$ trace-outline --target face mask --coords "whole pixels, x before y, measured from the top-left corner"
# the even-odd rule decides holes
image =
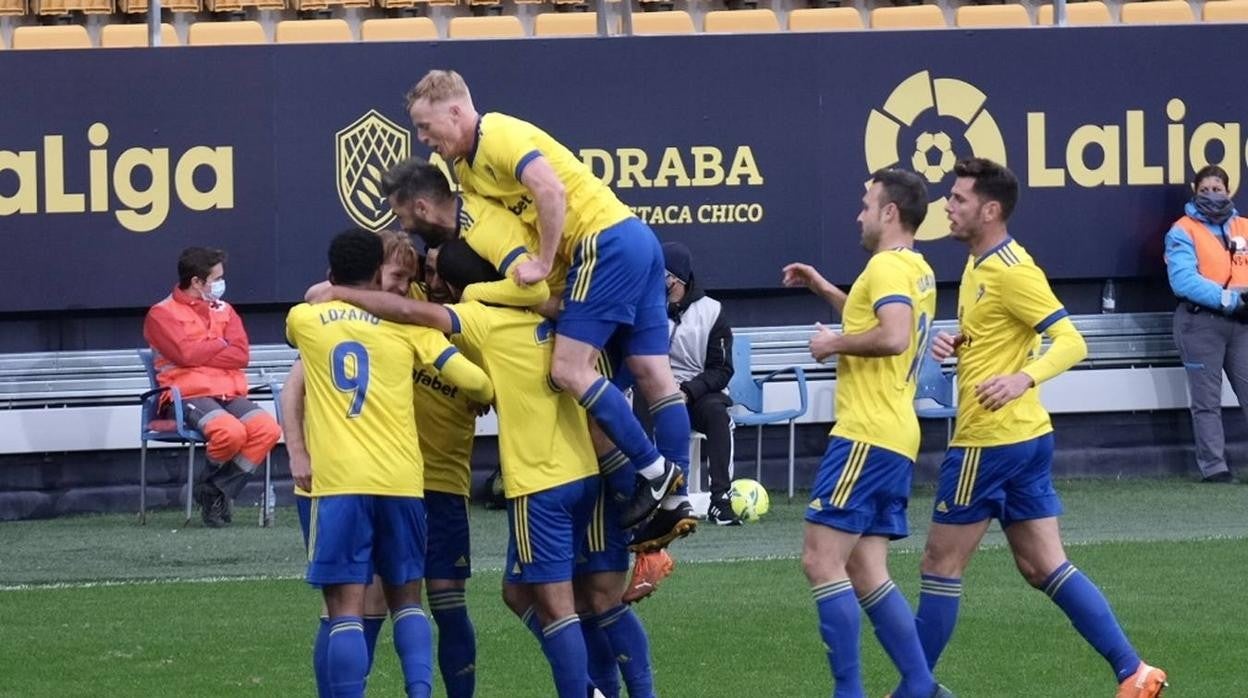
[[[1229,219],[1234,211],[1234,205],[1230,198],[1224,194],[1218,193],[1198,194],[1193,200],[1193,204],[1199,213],[1215,225],[1222,225]]]
[[[226,290],[226,283],[223,277],[212,282],[205,291],[205,300],[216,301],[222,298]]]

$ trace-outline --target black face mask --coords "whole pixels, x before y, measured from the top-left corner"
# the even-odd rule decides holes
[[[1199,194],[1192,199],[1192,203],[1198,212],[1209,221],[1216,225],[1226,224],[1234,212],[1234,205],[1230,198],[1224,194],[1218,193]]]

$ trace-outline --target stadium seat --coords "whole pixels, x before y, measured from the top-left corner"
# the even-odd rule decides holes
[[[1112,19],[1107,5],[1099,0],[1089,0],[1085,2],[1067,3],[1067,26],[1095,26],[1112,24]],[[1053,5],[1048,4],[1038,7],[1037,26],[1052,26],[1055,20]]]
[[[915,412],[919,419],[945,419],[947,424],[947,444],[951,441],[953,421],[956,417],[956,394],[953,374],[946,375],[943,371],[941,363],[931,356],[930,347],[923,352],[920,364],[915,400]]]
[[[85,27],[80,25],[50,25],[44,26],[31,25],[14,28],[12,39],[13,44],[12,48],[16,50],[37,49],[69,49],[92,48],[92,43]]]
[[[201,0],[162,0],[161,5],[163,10],[177,13],[184,12],[199,12],[202,8]],[[123,14],[146,14],[148,10],[148,0],[118,0],[117,12]]]
[[[817,31],[858,30],[863,29],[862,17],[855,7],[832,7],[830,8],[805,8],[793,10],[789,15],[789,31]]]
[[[313,19],[311,20],[291,20],[279,21],[276,26],[275,37],[276,43],[323,43],[350,42],[354,41],[350,27],[344,19]]]
[[[450,22],[448,36],[453,39],[470,38],[508,38],[521,37],[525,35],[523,27],[518,17],[509,15],[503,16],[477,16],[453,17]]]
[[[1216,22],[1220,23],[1227,22],[1248,22],[1248,0],[1211,0],[1204,4],[1203,18],[1205,22]]]
[[[432,19],[425,17],[403,17],[403,18],[366,19],[361,25],[361,37],[363,41],[392,41],[435,40],[439,38],[437,28]]]
[[[268,42],[261,23],[254,21],[220,22],[210,21],[201,21],[190,24],[188,35],[188,46],[264,44]]]
[[[249,8],[255,8],[261,10],[282,10],[286,8],[286,0],[204,0],[204,9],[209,12],[241,12]]]
[[[16,16],[26,14],[27,8],[27,3],[23,0],[0,0],[0,16]],[[5,47],[0,42],[0,48]]]
[[[692,19],[688,12],[679,10],[668,11],[634,13],[632,16],[633,34],[640,35],[690,34],[695,32]]]
[[[776,32],[780,30],[779,23],[775,14],[771,9],[758,9],[728,10],[708,11],[704,18],[704,31],[708,33],[759,33]]]
[[[332,6],[348,8],[366,8],[372,6],[372,0],[290,0],[290,7],[295,10],[302,12],[327,10]]]
[[[546,36],[550,37],[567,36],[595,36],[598,32],[596,12],[547,12],[536,16],[534,26],[534,36]]]
[[[125,48],[148,47],[149,43],[148,28],[146,24],[110,24],[102,27],[100,37],[102,48]],[[167,23],[161,23],[161,36],[162,46],[178,46],[181,42],[173,26]]]
[[[1031,21],[1026,8],[1020,4],[1003,4],[999,5],[966,5],[958,7],[955,14],[955,26],[960,27],[980,27],[984,28],[1003,27],[1020,27],[1031,26]]]
[[[794,490],[795,444],[795,420],[806,414],[808,397],[804,370],[798,366],[789,366],[772,372],[760,379],[753,378],[751,371],[751,352],[752,342],[750,337],[743,335],[733,337],[732,358],[734,370],[728,389],[734,403],[747,411],[732,414],[733,423],[738,426],[756,426],[756,479],[761,482],[762,450],[762,425],[787,422],[789,427],[788,498],[792,498]],[[764,411],[763,385],[777,377],[789,374],[795,376],[800,402],[799,408],[768,412]]]
[[[936,5],[917,5],[913,6],[887,7],[874,8],[871,12],[870,17],[871,27],[885,29],[916,28],[942,28],[948,26],[941,8]]]
[[[1185,0],[1157,0],[1150,2],[1124,2],[1121,8],[1121,21],[1125,24],[1178,24],[1195,22],[1195,16],[1189,3]]]
[[[73,12],[82,12],[86,14],[111,14],[114,9],[113,0],[31,0],[31,13],[38,15],[63,15]]]

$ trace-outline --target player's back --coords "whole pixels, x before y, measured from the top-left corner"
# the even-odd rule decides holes
[[[423,495],[422,464],[413,412],[413,370],[418,358],[435,363],[447,341],[434,330],[390,323],[341,301],[315,305],[297,304],[287,317],[287,340],[299,350],[306,374],[305,424],[308,448],[314,467],[313,495],[354,494],[417,496]]]
[[[497,200],[535,230],[539,230],[537,209],[530,192],[520,181],[520,174],[528,163],[539,155],[547,161],[564,186],[567,204],[563,238],[559,249],[566,259],[571,259],[576,246],[585,238],[624,220],[632,215],[631,211],[591,169],[566,147],[535,125],[501,113],[492,112],[480,116],[476,146],[469,156],[455,161],[455,173],[464,190]]]
[[[1009,237],[1003,244],[979,258],[968,259],[961,281],[958,305],[959,330],[964,339],[958,354],[958,398],[959,412],[952,444],[960,446],[990,446],[1022,442],[1048,433],[1052,428],[1048,414],[1041,404],[1038,390],[1035,386],[997,411],[991,411],[981,406],[974,393],[974,387],[993,377],[1017,373],[1040,350],[1040,333],[1068,315],[1052,292],[1044,273],[1020,244]]]
[[[933,272],[921,254],[908,249],[882,251],[874,255],[853,285],[843,311],[843,330],[846,335],[863,333],[878,325],[877,309],[890,303],[904,303],[912,308],[912,339],[907,349],[898,355],[881,357],[839,356],[837,362],[836,426],[832,430],[832,435],[885,448],[915,459],[919,448],[919,428],[913,405],[920,362],[926,349],[936,306],[936,290]]]
[[[554,336],[553,324],[530,310],[491,306],[476,302],[464,302],[448,306],[453,316],[453,339],[468,357],[484,369],[494,383],[496,410],[499,422],[499,448],[506,495],[510,498],[548,489],[597,474],[597,464],[589,438],[585,413],[574,397],[555,388],[549,378],[549,368]]]

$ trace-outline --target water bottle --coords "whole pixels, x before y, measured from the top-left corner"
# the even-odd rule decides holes
[[[270,483],[267,489],[266,499],[268,511],[273,511],[277,503],[277,499],[274,486]]]
[[[1107,279],[1104,285],[1102,296],[1102,313],[1116,313],[1116,289],[1113,279]]]

